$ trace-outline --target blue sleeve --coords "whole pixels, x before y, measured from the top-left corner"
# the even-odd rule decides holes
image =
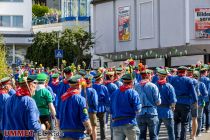
[[[207,97],[208,96],[208,92],[206,87],[204,83],[201,82],[199,87],[201,87],[199,89],[201,94],[203,97]]]
[[[26,115],[27,113],[28,126],[29,130],[34,130],[36,132],[41,130],[41,124],[39,122],[39,113],[38,109],[34,100],[29,100],[28,105],[28,109]]]
[[[189,88],[192,99],[193,103],[197,102],[198,100],[197,94],[195,90],[194,84],[193,84],[192,80],[189,80]]]
[[[135,112],[139,112],[141,110],[141,106],[139,94],[138,95],[137,91],[133,90],[132,94],[133,92],[131,103],[135,111]]]
[[[86,104],[86,101],[84,97],[82,97],[79,104],[80,116],[81,121],[84,122],[88,120],[89,119],[88,112]]]
[[[105,101],[106,107],[110,107],[110,100],[109,96],[110,98],[108,90],[106,86],[101,87],[103,88],[103,91],[105,95]]]
[[[171,85],[169,85],[169,93],[170,97],[169,101],[172,105],[172,103],[176,103],[177,101],[174,87]]]
[[[97,109],[98,105],[98,97],[97,93],[95,89],[92,89],[92,93],[93,91],[92,96],[93,94],[92,98],[93,104],[95,109]]]
[[[161,100],[159,91],[157,86],[155,84],[153,87],[153,95],[152,93],[155,104],[156,103],[160,102],[161,104]]]

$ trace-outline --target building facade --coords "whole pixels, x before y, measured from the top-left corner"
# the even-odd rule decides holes
[[[91,66],[96,67],[100,65],[104,65],[112,66],[121,62],[131,57],[137,60],[141,60],[150,67],[163,66],[173,66],[194,64],[198,61],[207,62],[209,61],[210,43],[210,1],[208,0],[199,1],[191,0],[93,0],[92,2],[93,6],[92,31],[95,35],[95,46],[93,50],[94,55]]]
[[[31,22],[32,24],[32,1],[30,0],[0,0],[0,34],[3,34],[5,40],[6,48],[8,52],[8,62],[10,65],[13,64],[21,63],[26,60],[25,59],[26,51],[28,46],[30,46],[32,42],[33,36],[31,31],[32,27]]]

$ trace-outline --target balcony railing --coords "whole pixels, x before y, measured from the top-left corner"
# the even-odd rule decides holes
[[[72,17],[67,17],[59,18],[55,16],[46,16],[42,17],[36,17],[32,19],[32,25],[39,25],[50,24],[63,22],[68,21],[77,21],[75,20],[82,21],[89,21],[90,19],[90,17],[89,16],[77,17],[79,18],[75,17],[70,16]]]

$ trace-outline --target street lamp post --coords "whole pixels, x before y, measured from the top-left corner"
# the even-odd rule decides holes
[[[60,48],[60,32],[58,32],[58,51]],[[60,61],[60,58],[58,58],[58,63],[57,66],[59,70]]]

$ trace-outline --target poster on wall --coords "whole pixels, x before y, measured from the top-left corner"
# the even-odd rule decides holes
[[[196,38],[205,39],[210,39],[210,8],[195,8],[195,36]]]
[[[119,7],[118,10],[118,31],[119,41],[127,41],[131,40],[130,25],[130,6],[125,6],[123,7]]]

